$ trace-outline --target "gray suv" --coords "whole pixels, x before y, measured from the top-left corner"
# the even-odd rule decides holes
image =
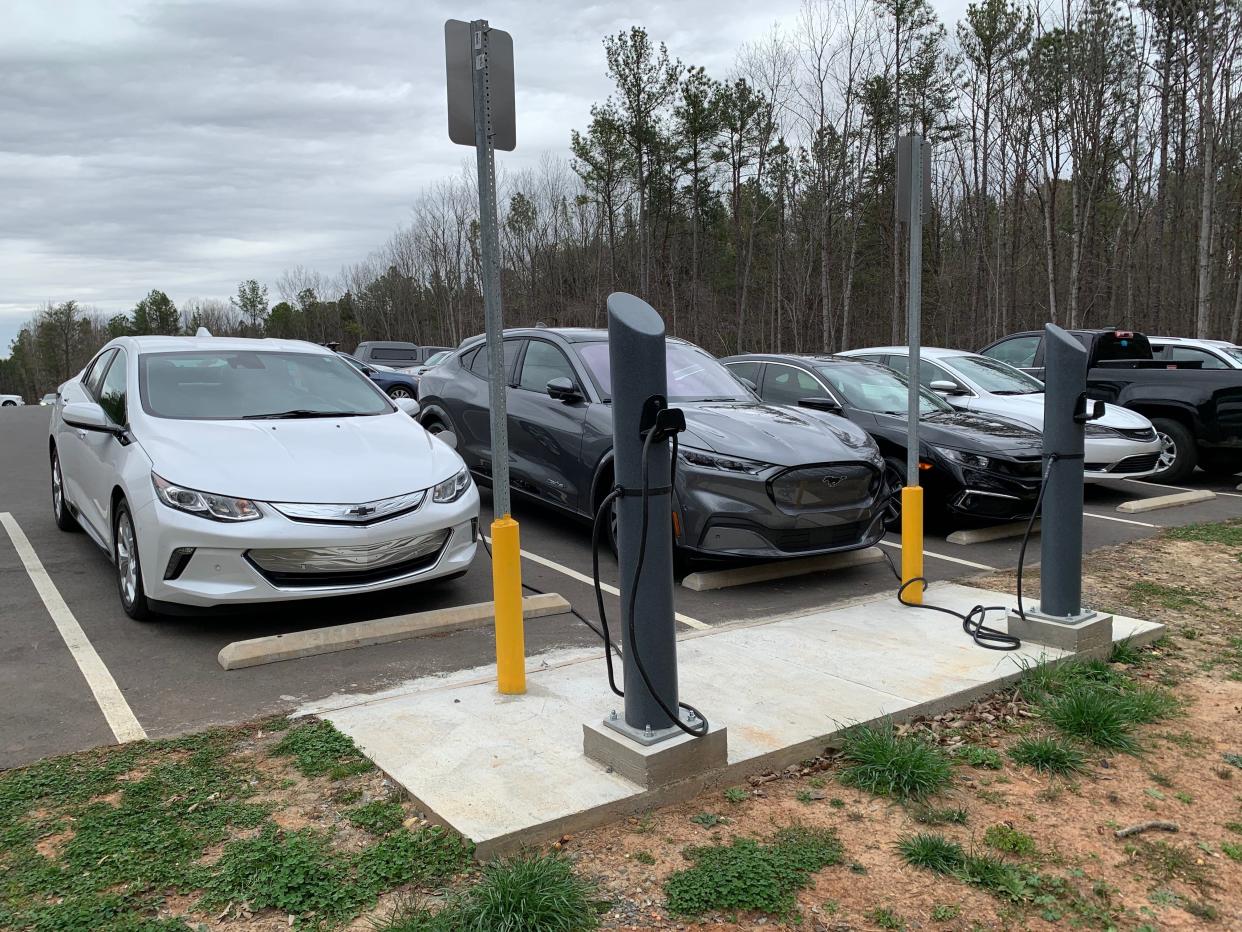
[[[686,555],[781,559],[871,546],[884,535],[883,514],[888,494],[879,449],[863,430],[835,415],[766,404],[704,350],[672,337],[667,342],[669,403],[684,410],[689,429],[681,435],[674,490],[675,545]],[[601,329],[509,329],[503,336],[509,419],[510,473],[513,492],[589,521],[613,484],[611,390],[607,332]],[[420,384],[421,423],[431,432],[452,431],[457,437],[457,449],[476,476],[486,484],[491,471],[488,356],[481,340],[473,341],[423,375]]]

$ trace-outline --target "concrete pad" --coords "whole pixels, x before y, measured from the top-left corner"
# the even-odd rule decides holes
[[[327,710],[323,716],[356,741],[381,769],[405,788],[427,815],[475,841],[482,859],[689,797],[707,787],[742,781],[747,775],[789,765],[825,751],[848,725],[889,717],[899,720],[961,707],[1021,676],[1024,665],[1060,661],[1072,654],[1035,644],[1004,654],[977,648],[954,620],[938,613],[902,606],[888,593],[840,607],[787,618],[682,634],[678,643],[680,695],[729,732],[726,765],[659,789],[647,790],[583,754],[583,724],[600,722],[615,705],[599,652],[529,673],[527,696],[499,696],[491,670],[479,668],[473,681],[464,673],[452,684],[415,685],[414,691]],[[965,612],[976,604],[1008,606],[1012,596],[951,584],[930,586],[926,602]],[[1161,625],[1117,616],[1113,636],[1141,646],[1163,634]]]
[[[1133,514],[1180,506],[1212,500],[1217,497],[1216,492],[1209,490],[1192,490],[1169,495],[1138,499],[1124,502],[1118,505],[1116,509],[1119,513]]]
[[[884,556],[877,546],[865,549],[789,560],[781,560],[760,564],[714,571],[692,573],[683,578],[681,585],[696,592],[733,587],[815,573],[849,568],[884,561]]]
[[[233,642],[220,649],[217,660],[223,669],[232,670],[434,634],[442,634],[490,623],[494,621],[494,601],[300,631]],[[526,619],[569,612],[570,604],[558,593],[527,595],[523,600],[523,614]]]
[[[1022,536],[1026,532],[1027,522],[1021,521],[986,527],[961,530],[952,532],[945,537],[948,542],[961,545],[969,545]],[[1039,534],[1042,523],[1038,520],[1033,525],[1032,534]]]
[[[717,722],[709,722],[709,728],[701,738],[682,733],[652,745],[641,744],[603,723],[592,721],[583,723],[583,752],[586,757],[621,775],[638,786],[649,789],[663,787],[723,768],[727,763],[727,728]]]
[[[1094,617],[1075,624],[1052,618],[1029,608],[1024,612],[1025,618],[1012,609],[1007,617],[1007,633],[1019,638],[1025,643],[1042,644],[1074,653],[1098,652],[1112,646],[1112,615],[1097,613]]]

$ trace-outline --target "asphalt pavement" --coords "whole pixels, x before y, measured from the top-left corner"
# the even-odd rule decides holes
[[[58,531],[50,505],[47,428],[50,409],[33,406],[0,411],[0,514],[8,513],[30,548],[22,553],[12,531],[0,530],[0,724],[0,768],[115,741],[117,731],[102,711],[110,692],[99,685],[102,676],[148,737],[161,737],[284,711],[336,694],[378,691],[411,679],[486,665],[494,659],[494,643],[487,627],[227,672],[216,664],[219,649],[234,640],[491,600],[490,567],[482,550],[471,572],[461,579],[368,596],[298,602],[139,623],[121,611],[109,558],[84,534]],[[685,626],[700,628],[798,614],[894,586],[888,566],[875,564],[728,589],[695,592],[678,586],[675,598]],[[1219,497],[1214,501],[1137,515],[1118,515],[1116,505],[1129,499],[1169,494],[1173,489],[1123,480],[1087,488],[1083,541],[1088,550],[1157,533],[1160,527],[1242,516],[1238,479],[1217,481],[1201,475],[1186,487],[1215,489]],[[561,593],[585,616],[595,621],[589,529],[532,504],[518,503],[524,582],[540,590]],[[930,536],[925,543],[927,575],[940,581],[1016,565],[1018,538],[965,546]],[[527,654],[590,644],[595,637],[570,614],[527,621]],[[605,555],[601,575],[606,583],[616,584],[615,561]],[[898,538],[890,534],[886,549],[896,559]],[[609,594],[606,608],[615,614],[619,601]],[[1027,561],[1038,560],[1037,542]],[[485,526],[490,517],[484,493]]]

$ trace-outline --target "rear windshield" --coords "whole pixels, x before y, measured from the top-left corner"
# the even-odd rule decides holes
[[[1127,331],[1116,331],[1098,335],[1096,342],[1096,361],[1119,360],[1152,360],[1151,348],[1146,335]],[[1090,334],[1083,334],[1078,337],[1090,349]]]
[[[151,416],[178,419],[260,419],[266,416],[353,416],[386,414],[394,410],[386,398],[368,379],[335,354],[233,350],[142,354],[139,358],[140,397],[144,410]]]
[[[369,359],[413,363],[418,361],[419,353],[417,348],[370,348],[367,355]]]

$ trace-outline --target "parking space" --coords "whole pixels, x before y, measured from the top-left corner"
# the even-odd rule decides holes
[[[0,513],[8,513],[20,533],[0,530],[0,702],[7,711],[0,726],[0,768],[117,739],[117,726],[104,712],[107,693],[89,659],[93,653],[141,729],[152,738],[284,710],[339,694],[377,691],[408,679],[487,665],[494,659],[492,636],[486,627],[227,672],[216,663],[220,648],[235,640],[490,600],[491,572],[483,551],[469,573],[459,580],[364,597],[262,606],[257,609],[136,623],[121,611],[107,557],[84,535],[58,532],[48,503],[47,408],[29,407],[5,413],[0,451]],[[892,587],[892,572],[884,562],[700,593],[678,586],[675,597],[684,630],[797,614]],[[534,506],[519,505],[524,581],[539,590],[560,593],[588,618],[595,620],[589,528]],[[1218,491],[1216,500],[1129,517],[1116,513],[1116,505],[1129,499],[1170,493],[1171,489],[1123,480],[1087,487],[1084,534],[1087,550],[1153,535],[1162,527],[1242,515],[1242,497],[1234,481],[1203,478],[1193,486]],[[1016,565],[1018,537],[967,546],[950,543],[941,536],[926,540],[926,571],[933,579],[946,580]],[[528,653],[591,644],[595,637],[570,614],[529,620],[526,627]],[[616,583],[616,562],[606,553],[601,560],[601,577],[612,588]],[[38,563],[57,597],[37,588]],[[896,559],[900,540],[890,534],[883,547]],[[620,602],[610,593],[605,604],[615,614]],[[484,493],[484,526],[490,519],[490,498]]]

